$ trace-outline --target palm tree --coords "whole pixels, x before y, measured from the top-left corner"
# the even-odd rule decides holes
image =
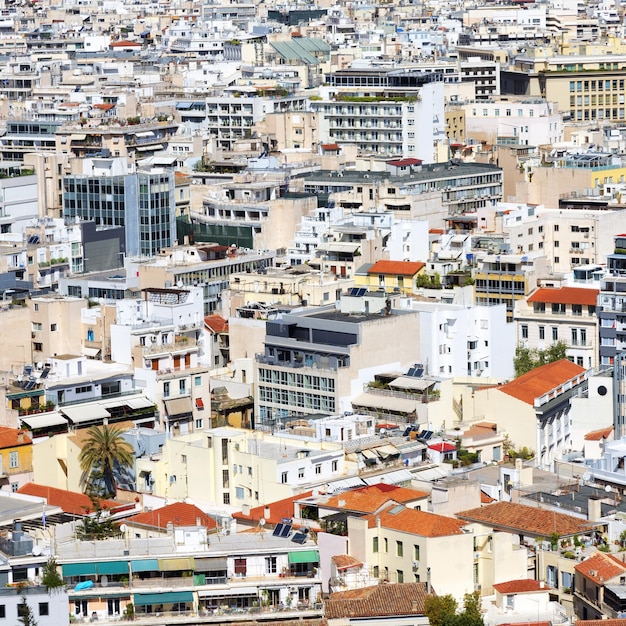
[[[102,495],[111,497],[115,495],[117,489],[115,474],[122,470],[132,468],[134,461],[133,449],[130,445],[122,436],[122,428],[105,426],[101,427],[93,426],[87,432],[87,438],[83,445],[78,458],[82,472],[81,481],[84,487],[94,487],[93,483],[99,483],[104,491]]]

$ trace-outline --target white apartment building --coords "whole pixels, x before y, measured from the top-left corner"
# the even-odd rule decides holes
[[[343,70],[329,76],[330,85],[320,88],[321,101],[311,102],[311,108],[319,113],[319,135],[322,142],[355,144],[361,154],[373,154],[385,156],[414,157],[429,162],[434,161],[434,146],[444,138],[444,86],[441,74],[428,74],[406,69],[390,70],[370,68]]]
[[[540,252],[546,256],[549,268],[555,273],[567,273],[580,266],[605,263],[607,253],[613,250],[614,238],[617,234],[626,232],[626,212],[612,209],[595,210],[589,209],[561,209],[509,204],[502,204],[497,208],[503,210],[502,219],[502,231],[509,234],[511,249],[522,254]],[[483,223],[479,219],[479,226]]]
[[[501,98],[494,100],[468,103],[464,105],[466,136],[477,142],[484,141],[490,144],[505,143],[536,146],[546,144],[555,144],[563,141],[563,128],[561,116],[555,103],[547,102],[540,98],[514,99]]]
[[[600,290],[580,287],[537,288],[528,298],[515,301],[514,318],[516,330],[516,342],[524,347],[543,350],[560,341],[567,343],[567,357],[578,365],[588,369],[598,366],[598,318],[596,314],[596,302]]]
[[[467,306],[443,303],[410,301],[411,310],[419,312],[420,335],[419,340],[419,355],[429,375],[448,378],[469,376],[494,377],[508,378],[513,375],[513,359],[515,352],[515,338],[513,326],[507,323],[506,304],[490,306]]]

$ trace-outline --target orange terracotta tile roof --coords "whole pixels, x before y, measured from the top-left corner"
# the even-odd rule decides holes
[[[337,555],[331,557],[331,559],[339,571],[346,570],[355,567],[360,567],[364,564],[361,561],[352,556],[347,554]]]
[[[552,622],[548,621],[534,621],[532,622],[520,622],[500,624],[499,626],[553,626]]]
[[[232,513],[235,519],[257,523],[261,518],[265,519],[267,524],[274,525],[280,523],[283,518],[289,519],[294,517],[294,502],[297,500],[312,497],[313,491],[308,491],[287,498],[264,505],[250,509],[250,513],[247,515],[241,512]]]
[[[386,260],[379,260],[367,270],[367,274],[381,274],[392,275],[413,276],[418,273],[421,269],[425,267],[425,263],[420,262],[400,261]]]
[[[613,431],[613,426],[602,429],[592,431],[588,433],[584,436],[584,440],[591,441],[600,441],[609,437]]]
[[[356,618],[416,615],[424,615],[424,601],[427,595],[425,583],[398,583],[396,584],[385,584],[350,590],[333,594],[325,603],[325,615],[326,619]]]
[[[27,483],[18,489],[17,493],[32,496],[44,498],[49,505],[59,507],[67,514],[79,516],[84,516],[94,511],[93,503],[86,494],[64,490],[34,483]],[[135,505],[112,500],[101,499],[100,506],[104,509],[118,509],[127,506],[131,508]]]
[[[376,527],[379,521],[382,528],[387,528],[424,537],[439,537],[463,534],[462,528],[466,526],[466,522],[457,519],[419,510],[413,509],[399,505],[393,505],[375,514],[371,514],[364,517],[368,522],[368,528]]]
[[[486,492],[481,491],[480,494],[480,498],[481,504],[489,504],[495,501],[496,500],[485,493]]]
[[[142,44],[137,42],[126,40],[123,40],[119,41],[113,42],[109,45],[112,47],[141,47]]]
[[[566,514],[509,502],[496,502],[490,505],[457,513],[457,517],[463,520],[481,523],[495,528],[538,537],[547,537],[555,531],[561,536],[568,536],[583,533],[589,531],[591,525],[585,521]]]
[[[212,332],[217,333],[228,332],[228,320],[221,316],[222,315],[214,315],[204,316],[204,323]]]
[[[321,146],[322,150],[327,151],[335,151],[339,150],[339,145],[335,143],[331,144],[321,144]]]
[[[588,620],[577,620],[575,624],[582,626],[626,626],[626,618],[613,618],[615,619],[608,618],[610,619]]]
[[[32,443],[32,439],[28,433],[20,429],[7,427],[0,427],[0,449],[20,446],[31,445]]]
[[[100,110],[108,111],[112,109],[117,105],[114,104],[94,104],[92,108]]]
[[[585,372],[585,368],[577,365],[566,359],[562,359],[536,368],[503,385],[499,386],[498,390],[533,406],[535,399],[556,388],[571,379]]]
[[[527,302],[566,304],[575,304],[592,306],[596,306],[597,297],[599,293],[598,289],[570,287],[561,287],[557,288],[538,288],[527,298]]]
[[[195,526],[199,518],[201,525],[209,529],[216,529],[216,521],[194,505],[182,502],[178,502],[167,506],[149,511],[143,512],[126,519],[125,522],[129,524],[134,524],[159,529],[165,529],[170,522],[174,527],[186,526]]]
[[[574,567],[577,573],[584,577],[592,580],[597,584],[605,583],[618,576],[623,576],[626,572],[626,563],[619,556],[601,552],[597,552]]]
[[[547,591],[550,587],[546,587],[544,583],[533,579],[518,579],[495,584],[493,584],[493,588],[501,594],[506,594],[525,593],[539,591]]]
[[[357,488],[329,497],[324,501],[323,508],[335,508],[348,511],[366,513],[373,513],[390,501],[403,504],[417,501],[428,497],[429,493],[412,489],[383,483],[379,483],[374,485]]]

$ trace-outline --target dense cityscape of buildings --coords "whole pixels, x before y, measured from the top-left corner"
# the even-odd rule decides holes
[[[169,0],[160,2],[0,0],[0,623],[57,626],[83,622],[157,624],[430,625],[432,597],[451,596],[461,607],[475,601],[483,626],[626,623],[626,178],[626,12],[615,0],[526,0],[472,3],[449,0],[303,3]]]

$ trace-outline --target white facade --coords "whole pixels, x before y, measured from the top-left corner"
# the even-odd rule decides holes
[[[391,234],[387,241],[387,247],[390,259],[406,261],[426,261],[429,257],[429,222],[426,220],[395,220],[391,227]]]
[[[555,144],[563,141],[563,129],[561,116],[554,103],[547,103],[542,99],[529,99],[523,100],[502,100],[486,102],[475,102],[463,106],[465,113],[466,136],[486,140],[493,143],[504,138],[512,143],[536,146],[546,144]]]
[[[514,329],[506,320],[506,305],[482,306],[467,307],[460,305],[412,301],[411,306],[412,310],[418,311],[420,316],[420,337],[419,356],[429,375],[444,377],[474,376],[507,378],[513,375],[513,359],[515,352],[515,342]]]

